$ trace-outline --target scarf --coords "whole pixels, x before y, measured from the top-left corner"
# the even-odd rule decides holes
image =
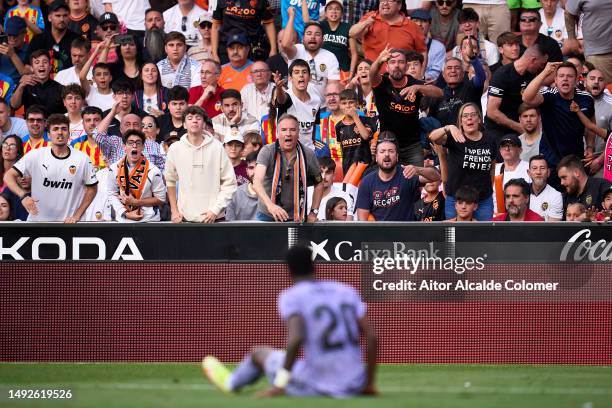
[[[130,171],[128,166],[126,157],[125,156],[118,162],[118,167],[117,182],[121,192],[127,195],[131,195],[137,199],[141,198],[147,178],[149,169],[149,161],[143,156],[139,162]],[[126,208],[128,212],[136,209],[136,207],[128,206]]]
[[[320,126],[320,141],[329,145],[331,157],[334,161],[342,161],[342,152],[341,145],[338,143],[336,133],[336,126],[337,122],[333,120],[331,115],[321,119]]]
[[[276,126],[275,121],[270,119],[269,115],[263,115],[261,122],[261,133],[264,145],[270,144],[276,142]]]
[[[283,166],[284,155],[280,148],[280,144],[277,140],[275,143],[275,157],[274,170],[271,191],[271,197],[273,204],[281,203],[281,193],[283,181],[288,183],[293,181],[293,221],[298,222],[304,222],[306,213],[306,194],[307,189],[306,168],[306,162],[303,148],[299,142],[296,147],[297,155],[293,165],[293,178],[289,170],[289,163],[286,163],[285,175],[281,174]]]

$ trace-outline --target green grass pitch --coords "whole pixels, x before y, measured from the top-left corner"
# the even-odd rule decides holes
[[[154,364],[120,363],[84,364],[0,363],[0,406],[4,408],[15,407],[87,407],[96,408],[127,407],[131,408],[146,407],[289,407],[293,408],[312,407],[320,408],[361,407],[413,407],[520,408],[537,407],[612,408],[612,367],[590,366],[527,366],[505,365],[380,365],[376,382],[381,396],[373,398],[364,397],[348,400],[335,400],[323,398],[256,400],[252,397],[254,391],[261,389],[267,384],[263,382],[236,395],[225,395],[215,389],[204,380],[198,364]],[[17,400],[8,398],[8,389],[70,389],[73,396],[71,400]]]

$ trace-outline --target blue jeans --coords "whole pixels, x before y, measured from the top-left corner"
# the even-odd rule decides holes
[[[273,222],[275,221],[274,218],[268,215],[258,211],[256,214],[256,220],[259,221],[269,222]]]
[[[491,195],[489,198],[479,201],[477,210],[473,214],[474,218],[480,221],[491,221],[493,217],[493,199]],[[445,199],[445,213],[446,219],[450,219],[456,217],[455,203],[455,199],[451,196],[447,196]]]

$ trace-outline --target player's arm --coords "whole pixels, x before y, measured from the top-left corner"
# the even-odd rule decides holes
[[[382,80],[382,76],[380,73],[383,64],[389,60],[391,56],[391,49],[388,43],[384,50],[380,53],[378,57],[372,64],[369,72],[369,76],[370,82],[373,88],[378,86]]]
[[[364,387],[363,394],[370,395],[376,394],[375,383],[375,374],[377,362],[378,340],[376,334],[366,318],[364,317],[358,321],[359,325],[360,333],[365,336],[366,342],[366,373],[367,377],[366,386]]]

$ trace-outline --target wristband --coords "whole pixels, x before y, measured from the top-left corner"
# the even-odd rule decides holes
[[[27,192],[20,197],[20,201],[22,201],[27,197],[31,197],[31,193],[29,192]]]
[[[291,374],[289,371],[284,368],[282,368],[277,371],[273,384],[274,387],[282,389],[286,388],[290,380]]]

